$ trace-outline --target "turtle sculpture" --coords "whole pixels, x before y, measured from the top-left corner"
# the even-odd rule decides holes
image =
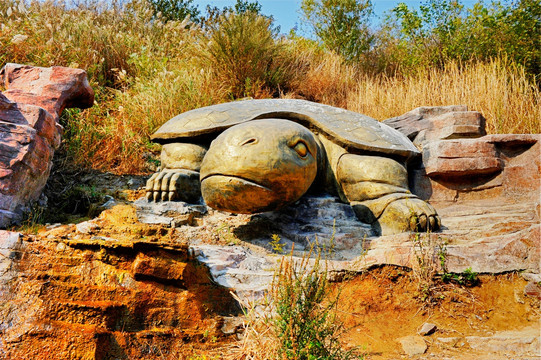
[[[156,201],[177,200],[196,203],[202,196],[206,204],[214,209],[237,213],[253,213],[276,210],[297,200],[310,189],[320,189],[336,195],[343,201],[350,204],[361,221],[373,224],[385,235],[406,231],[437,230],[440,226],[440,221],[433,207],[410,192],[408,186],[407,162],[420,153],[406,136],[372,118],[346,110],[303,100],[283,99],[245,100],[204,107],[183,113],[166,122],[152,137],[155,142],[162,143],[161,169],[147,181],[147,199]]]

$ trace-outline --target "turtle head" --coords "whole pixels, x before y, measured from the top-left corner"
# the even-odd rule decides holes
[[[252,213],[275,210],[297,200],[306,192],[316,177],[317,169],[318,144],[314,135],[310,130],[292,121],[280,119],[265,119],[250,121],[236,125],[221,133],[212,143],[202,162],[201,169],[201,191],[206,204],[215,209],[238,213]]]

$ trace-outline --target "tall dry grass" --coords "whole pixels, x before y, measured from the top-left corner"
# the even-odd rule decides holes
[[[353,90],[348,93],[347,106],[351,110],[366,114],[380,120],[400,115],[419,106],[432,106],[465,104],[471,110],[479,111],[486,117],[487,133],[541,133],[541,122],[540,91],[528,78],[523,69],[510,63],[503,59],[497,59],[487,63],[470,63],[461,65],[456,62],[448,63],[443,70],[432,68],[419,70],[415,75],[406,77],[368,76],[361,76]]]
[[[293,93],[308,100],[327,104],[340,107],[347,107],[347,102],[348,96],[355,87],[360,72],[354,66],[346,65],[340,56],[330,52],[324,53],[313,47],[303,47],[301,50],[294,53],[296,62],[303,65],[295,78],[295,85],[293,89]],[[290,97],[295,95],[289,94]]]
[[[276,96],[302,98],[354,110],[381,120],[402,114],[418,106],[464,104],[483,113],[490,133],[540,133],[540,92],[520,68],[505,60],[498,59],[487,63],[448,63],[444,69],[420,68],[413,76],[368,75],[366,69],[345,63],[340,56],[325,51],[313,41],[301,38],[284,39],[276,36],[267,20],[249,21],[232,18],[208,31],[185,21],[165,21],[155,16],[146,0],[114,1],[85,0],[77,7],[69,7],[62,1],[25,2],[21,0],[0,0],[0,66],[9,61],[40,66],[56,65],[78,67],[87,70],[91,85],[97,93],[95,107],[84,111],[70,110],[61,118],[66,128],[64,147],[68,159],[76,166],[123,173],[138,173],[152,171],[161,148],[149,141],[150,135],[162,124],[177,114],[198,107],[223,102],[241,96],[265,97]],[[239,28],[251,31],[237,34]]]
[[[327,104],[346,108],[381,120],[400,115],[420,106],[467,105],[469,109],[481,112],[487,120],[487,133],[541,133],[541,94],[539,89],[528,76],[522,67],[513,64],[505,59],[495,59],[487,63],[479,62],[466,63],[450,62],[442,69],[432,68],[420,68],[412,75],[406,76],[399,74],[393,76],[368,74],[354,66],[346,64],[338,55],[331,53],[318,53],[308,47],[294,54],[298,62],[304,64],[303,73],[297,74],[294,91],[284,97],[300,97]]]
[[[64,136],[64,149],[69,160],[78,166],[122,173],[147,172],[155,160],[159,147],[149,141],[150,135],[163,123],[178,113],[225,100],[225,91],[211,81],[208,73],[196,61],[202,30],[186,21],[164,21],[155,17],[147,0],[131,0],[122,5],[116,1],[83,1],[76,7],[68,6],[64,1],[50,1],[26,3],[21,0],[7,0],[0,3],[0,66],[8,62],[14,62],[42,66],[56,65],[82,68],[87,71],[91,85],[96,93],[95,106],[85,111],[71,110],[64,113],[62,121],[66,129]]]

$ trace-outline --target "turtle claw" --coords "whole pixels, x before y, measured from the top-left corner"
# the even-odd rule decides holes
[[[157,173],[153,174],[146,184],[146,194],[147,200],[156,202],[163,201],[171,201],[178,200],[193,203],[198,201],[200,197],[200,193],[199,172],[183,169],[165,169]]]
[[[438,230],[441,226],[440,219],[435,210],[431,205],[420,199],[416,198],[406,198],[396,200],[389,204],[381,216],[378,220],[380,224],[383,235],[393,234],[405,231],[413,231],[417,232],[434,231]]]

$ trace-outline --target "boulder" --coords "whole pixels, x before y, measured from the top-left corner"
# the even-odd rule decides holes
[[[36,105],[41,107],[57,118],[65,108],[71,108],[75,107],[84,109],[92,106],[94,102],[94,93],[88,82],[87,76],[85,70],[55,66],[48,68],[38,67],[8,63],[0,71],[0,84],[6,88],[4,95],[11,100],[15,102]]]
[[[407,136],[417,145],[422,145],[430,141],[441,139],[445,139],[479,137],[486,134],[485,127],[485,119],[479,112],[473,111],[468,111],[466,106],[462,105],[453,105],[449,106],[425,107],[416,108],[405,114],[382,121],[386,124],[398,130]]]
[[[94,99],[94,94],[88,83],[86,73],[82,70],[59,67],[45,68],[21,65],[9,63],[0,70],[0,86],[4,86],[7,90],[0,94],[0,228],[5,228],[11,224],[20,222],[24,213],[29,211],[31,204],[38,200],[49,176],[54,152],[60,145],[63,128],[58,122],[62,110],[67,107],[75,107],[86,108],[92,106]]]
[[[467,139],[458,139],[456,140],[442,140],[429,143],[423,149],[423,162],[426,173],[430,178],[443,177],[441,176],[450,177],[478,175],[489,175],[495,173],[499,173],[503,169],[504,163],[496,149],[494,144],[487,141],[482,141]]]
[[[48,112],[37,106],[10,102],[6,97],[0,94],[0,228],[7,227],[10,223],[20,221],[24,212],[28,211],[29,205],[38,199],[50,173],[54,151],[60,143],[60,135],[55,128],[55,120]]]

